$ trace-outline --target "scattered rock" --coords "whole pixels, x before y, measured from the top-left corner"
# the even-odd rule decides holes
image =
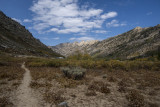
[[[63,102],[59,104],[58,103],[58,107],[68,107],[68,106],[67,102]]]

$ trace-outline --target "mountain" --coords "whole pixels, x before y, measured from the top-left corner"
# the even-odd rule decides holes
[[[76,50],[77,49],[81,51],[85,51],[84,50],[91,55],[98,58],[102,58],[121,59],[130,59],[140,57],[144,57],[152,55],[159,53],[158,51],[160,51],[160,23],[159,25],[152,27],[145,28],[137,27],[125,33],[109,38],[102,41],[98,41],[92,44],[88,45],[77,46],[77,43],[75,46],[75,43],[66,43],[62,44],[52,47],[52,49],[59,53],[60,53],[65,56],[67,56],[73,54]]]
[[[54,52],[42,43],[41,44],[40,40],[34,38],[30,32],[23,26],[19,23],[6,16],[1,10],[0,13],[0,51],[3,52],[9,53],[17,55],[27,55],[44,56],[62,56],[55,52]]]
[[[50,46],[48,47],[52,49],[52,50],[65,56],[67,56],[71,55],[75,53],[75,51],[80,50],[82,51],[80,52],[84,52],[85,50],[86,49],[87,49],[92,45],[98,42],[97,40],[91,40],[89,41],[85,41],[70,43],[62,43],[58,45],[54,46]]]

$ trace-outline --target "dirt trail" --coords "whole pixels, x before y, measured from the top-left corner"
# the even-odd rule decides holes
[[[30,85],[32,79],[31,78],[30,72],[29,69],[28,70],[25,66],[25,62],[24,62],[21,67],[23,69],[26,71],[23,78],[22,82],[17,91],[17,98],[18,104],[17,102],[16,107],[40,107],[39,103],[38,98],[35,98],[34,95],[34,93],[35,95],[34,90],[31,89],[29,85]]]

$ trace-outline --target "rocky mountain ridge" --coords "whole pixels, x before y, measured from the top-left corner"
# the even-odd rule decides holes
[[[38,40],[39,39],[34,38],[32,34],[23,26],[19,23],[13,20],[9,17],[7,17],[1,10],[0,13],[0,51],[3,52],[9,53],[17,55],[26,55],[43,56],[62,56],[54,52]]]
[[[74,54],[74,53],[78,48],[78,50],[83,52],[84,51],[95,57],[101,58],[124,59],[130,59],[139,57],[143,57],[155,54],[157,53],[160,46],[160,24],[156,25],[158,26],[144,28],[138,27],[135,28],[125,33],[109,38],[102,41],[98,41],[92,44],[88,45],[80,46],[74,45],[71,43],[67,43],[62,44],[52,47],[53,50],[57,52],[63,54],[61,55],[68,56]]]
[[[90,40],[88,41],[75,42],[71,43],[62,43],[56,46],[50,46],[48,47],[52,49],[52,50],[65,56],[68,56],[74,54],[75,51],[80,50],[82,51],[80,52],[84,52],[85,50],[85,48],[89,47],[94,44],[100,41],[96,40]]]

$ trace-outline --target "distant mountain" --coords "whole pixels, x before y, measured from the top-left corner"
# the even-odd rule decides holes
[[[52,47],[52,49],[61,54],[67,56],[71,54],[77,50],[75,49],[81,50],[79,51],[84,51],[84,50],[94,57],[102,58],[121,59],[130,59],[140,57],[144,57],[156,54],[160,49],[160,24],[154,27],[143,28],[139,27],[134,28],[134,29],[122,34],[106,39],[102,41],[98,41],[94,43],[89,45],[85,45],[81,46],[73,45],[75,43],[66,43],[62,44]]]
[[[18,55],[27,55],[44,56],[62,56],[54,52],[42,43],[37,39],[35,39],[29,31],[25,29],[26,28],[19,23],[6,16],[1,10],[0,12],[0,51],[3,52],[10,53]]]
[[[74,51],[81,50],[82,53],[83,51],[84,53],[85,49],[87,49],[92,45],[98,42],[97,40],[93,40],[89,41],[85,41],[70,43],[62,43],[58,45],[54,46],[50,46],[49,48],[50,48],[54,51],[63,55],[63,56],[67,56],[71,55],[75,53],[76,52]]]

